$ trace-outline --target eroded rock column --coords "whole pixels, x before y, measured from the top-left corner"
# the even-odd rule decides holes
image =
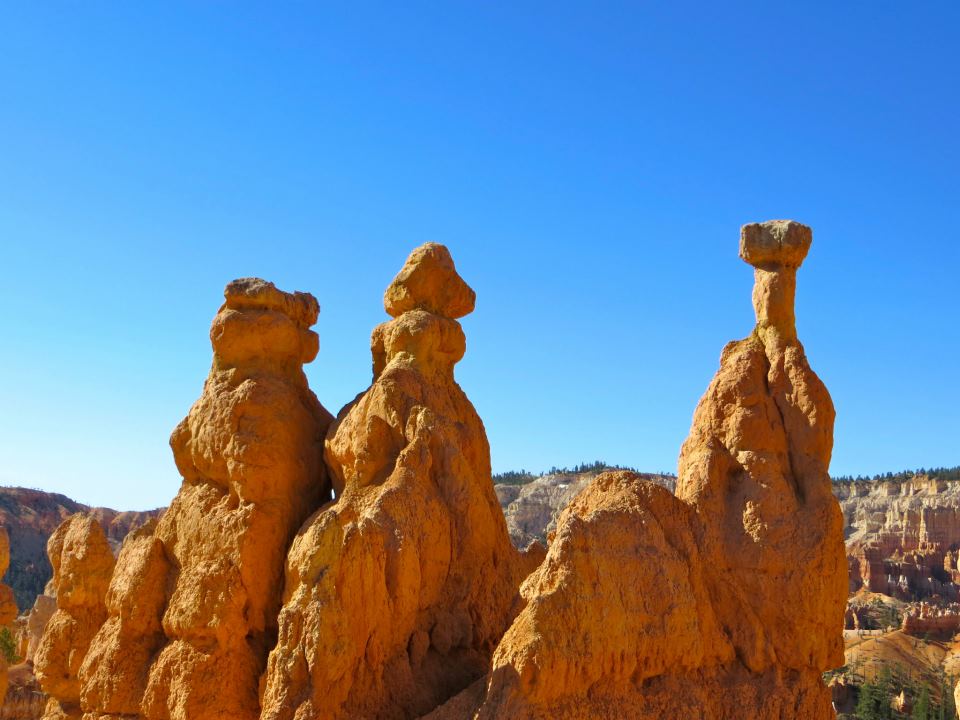
[[[545,562],[524,582],[521,591],[527,604],[497,647],[486,686],[479,683],[428,716],[432,720],[480,719],[625,720],[823,720],[834,716],[820,673],[843,664],[842,626],[847,586],[841,515],[828,475],[835,412],[826,389],[810,368],[796,334],[793,303],[796,272],[810,245],[810,229],[787,220],[743,227],[740,254],[756,268],[754,298],[758,324],[749,337],[724,348],[720,368],[695,411],[691,432],[681,451],[676,497],[630,472],[600,475],[561,515]]]
[[[831,491],[828,469],[832,450],[835,411],[829,393],[810,367],[796,333],[794,307],[796,273],[811,244],[811,228],[787,220],[745,225],[741,232],[740,257],[755,267],[754,305],[757,327],[748,338],[728,345],[723,351],[720,369],[695,411],[691,432],[682,449],[679,464],[677,496],[693,504],[700,522],[700,542],[718,563],[710,579],[721,621],[745,665],[756,673],[775,665],[811,676],[843,663],[842,623],[847,588],[842,515]]]
[[[35,656],[35,674],[42,689],[49,697],[43,719],[81,718],[79,669],[92,639],[106,617],[104,598],[115,562],[112,550],[100,524],[91,516],[77,513],[60,525],[47,542],[48,555],[53,569],[52,585],[56,592],[57,608],[47,624]]]
[[[184,484],[161,520],[132,534],[125,542],[108,597],[109,619],[93,643],[83,668],[83,703],[89,719],[137,715],[156,720],[258,719],[259,715],[258,686],[268,652],[275,639],[285,557],[290,541],[305,517],[329,497],[329,485],[322,459],[322,439],[332,419],[309,389],[301,366],[315,358],[319,339],[310,328],[318,318],[318,302],[308,293],[285,293],[263,280],[249,278],[230,282],[225,291],[225,302],[212,323],[213,364],[201,396],[172,434],[171,445]]]
[[[481,420],[454,378],[454,366],[465,353],[465,336],[456,319],[474,310],[474,294],[457,273],[446,247],[430,243],[415,250],[386,292],[383,304],[393,319],[375,328],[372,338],[374,384],[342,412],[327,437],[326,454],[338,500],[317,513],[297,536],[289,556],[279,641],[269,660],[263,703],[264,720],[359,718],[417,718],[484,675],[492,651],[510,620],[521,576],[528,569],[512,546],[492,484],[488,444]]]

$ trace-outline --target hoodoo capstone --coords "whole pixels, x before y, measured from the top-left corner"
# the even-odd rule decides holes
[[[546,560],[521,586],[526,605],[498,645],[485,688],[478,684],[427,717],[433,720],[461,718],[678,720],[695,717],[707,720],[823,720],[834,715],[821,672],[843,664],[842,625],[847,585],[840,508],[831,494],[828,472],[835,412],[826,389],[810,368],[795,331],[793,301],[796,271],[810,246],[810,229],[795,222],[776,221],[742,228],[741,256],[756,267],[754,302],[758,325],[749,337],[724,348],[720,369],[696,409],[690,434],[681,452],[676,496],[627,472],[601,474],[561,515]]]
[[[373,719],[418,718],[484,675],[494,648],[516,609],[519,582],[530,564],[512,547],[492,483],[488,443],[482,422],[454,378],[454,366],[465,353],[465,335],[456,319],[474,309],[474,294],[457,273],[446,247],[429,243],[415,250],[386,292],[384,306],[393,319],[375,328],[372,338],[374,380],[370,388],[341,412],[326,441],[326,456],[338,499],[309,520],[294,542],[288,559],[285,595],[277,647],[270,656],[263,700],[263,720],[362,718]]]
[[[258,684],[275,635],[285,557],[290,541],[305,517],[330,496],[329,484],[322,459],[322,440],[332,418],[309,389],[301,365],[315,359],[319,338],[310,328],[318,316],[318,302],[307,293],[287,293],[258,278],[231,281],[210,330],[214,360],[202,394],[171,436],[171,447],[184,484],[160,521],[143,528],[125,541],[107,601],[110,616],[92,645],[83,666],[83,705],[89,720],[122,715],[160,720],[254,720],[259,717]]]

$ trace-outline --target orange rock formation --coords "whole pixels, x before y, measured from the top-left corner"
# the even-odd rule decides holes
[[[81,718],[79,669],[91,641],[106,616],[104,598],[115,562],[109,542],[99,522],[90,515],[76,514],[64,522],[48,540],[48,553],[54,574],[51,583],[56,593],[57,610],[48,622],[35,656],[35,674],[43,691],[49,696],[43,719]]]
[[[723,349],[720,369],[697,408],[681,455],[676,495],[625,470],[600,475],[561,513],[546,559],[537,543],[524,555],[513,549],[491,479],[489,449],[482,421],[454,378],[454,366],[465,354],[465,336],[457,319],[472,311],[475,299],[443,245],[427,244],[414,251],[383,297],[390,319],[372,331],[373,383],[333,421],[308,388],[301,366],[317,354],[317,304],[311,295],[283,293],[261,279],[234,280],[210,331],[215,357],[203,393],[170,440],[184,483],[166,514],[127,536],[111,579],[112,556],[100,525],[90,518],[73,518],[49,540],[59,604],[37,652],[38,677],[52,697],[45,717],[93,720],[337,720],[590,719],[823,720],[833,715],[821,672],[844,662],[841,637],[847,585],[841,514],[828,480],[834,412],[827,390],[809,367],[796,335],[793,305],[797,271],[811,243],[810,228],[784,220],[743,227],[740,253],[755,269],[756,328],[750,336]]]
[[[545,562],[522,585],[527,604],[496,649],[486,689],[475,687],[428,717],[434,720],[470,717],[478,702],[477,718],[578,720],[584,718],[752,720],[823,720],[833,714],[821,671],[843,664],[842,627],[847,584],[840,509],[832,495],[827,470],[831,453],[834,411],[827,391],[808,365],[795,331],[793,309],[795,274],[810,245],[810,229],[793,222],[777,221],[743,227],[740,256],[756,267],[754,295],[757,327],[747,339],[729,344],[723,351],[720,369],[697,408],[690,435],[681,452],[677,497],[627,472],[603,474],[562,513]]]
[[[172,434],[171,445],[184,482],[177,496],[159,522],[144,527],[125,542],[108,597],[109,619],[98,635],[83,666],[83,705],[89,719],[129,715],[161,720],[252,719],[259,718],[258,683],[275,636],[285,557],[289,543],[304,518],[330,494],[322,457],[322,439],[332,419],[307,386],[301,365],[314,359],[318,350],[318,336],[308,328],[317,320],[318,304],[310,294],[282,292],[266,281],[250,278],[231,282],[224,291],[226,300],[212,323],[213,364],[201,396]]]
[[[488,444],[481,419],[454,379],[454,366],[465,353],[465,336],[457,319],[474,309],[474,293],[458,275],[446,247],[428,243],[414,251],[385,294],[384,307],[394,319],[375,328],[372,337],[374,384],[341,412],[326,441],[326,456],[338,499],[311,518],[295,540],[289,555],[278,645],[270,656],[263,700],[263,720],[358,718],[416,718],[484,675],[491,654],[512,616],[525,561],[512,546],[492,484]]]
[[[0,582],[0,626],[10,626],[16,618],[18,609],[13,596],[13,590],[7,585]],[[0,527],[0,579],[4,576],[10,564],[10,546],[9,537],[5,528]],[[2,706],[5,698],[8,684],[7,665],[4,658],[0,656],[0,706]]]

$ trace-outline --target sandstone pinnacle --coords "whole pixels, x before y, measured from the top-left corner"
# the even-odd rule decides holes
[[[338,499],[315,514],[302,528],[289,552],[278,642],[270,656],[265,680],[262,720],[377,718],[418,718],[485,674],[492,651],[515,611],[520,580],[530,569],[529,562],[512,547],[492,483],[488,442],[480,417],[454,378],[454,365],[464,355],[465,339],[457,318],[473,309],[474,294],[457,274],[445,247],[431,243],[415,250],[385,294],[385,307],[394,318],[373,331],[374,380],[370,387],[342,411],[327,435],[325,454]]]
[[[834,716],[821,673],[843,663],[842,625],[847,586],[842,517],[827,474],[832,446],[834,408],[825,387],[811,369],[793,331],[783,281],[792,279],[809,243],[809,230],[795,224],[779,222],[745,227],[740,252],[757,266],[758,331],[724,348],[721,366],[696,408],[689,436],[681,450],[676,496],[628,471],[600,474],[561,514],[545,560],[521,585],[525,606],[499,642],[487,676],[423,720],[541,720],[683,720],[694,717],[716,720],[822,720]]]
[[[155,720],[258,720],[260,713],[257,687],[276,633],[284,563],[290,541],[305,518],[331,496],[322,456],[324,435],[332,419],[310,390],[301,366],[317,354],[318,336],[309,328],[317,318],[318,303],[307,293],[285,293],[263,279],[247,278],[231,282],[225,289],[225,301],[210,326],[214,360],[202,394],[171,435],[170,444],[184,484],[162,518],[130,536],[124,544],[107,600],[108,618],[94,640],[82,668],[83,708],[89,720],[131,716]]]

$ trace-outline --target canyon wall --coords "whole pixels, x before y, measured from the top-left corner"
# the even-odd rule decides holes
[[[850,590],[877,592],[910,601],[935,596],[950,600],[960,600],[960,572],[957,567],[960,544],[960,482],[943,480],[935,476],[919,475],[909,479],[835,484],[835,491],[840,500],[847,527],[847,552],[850,569]]]

